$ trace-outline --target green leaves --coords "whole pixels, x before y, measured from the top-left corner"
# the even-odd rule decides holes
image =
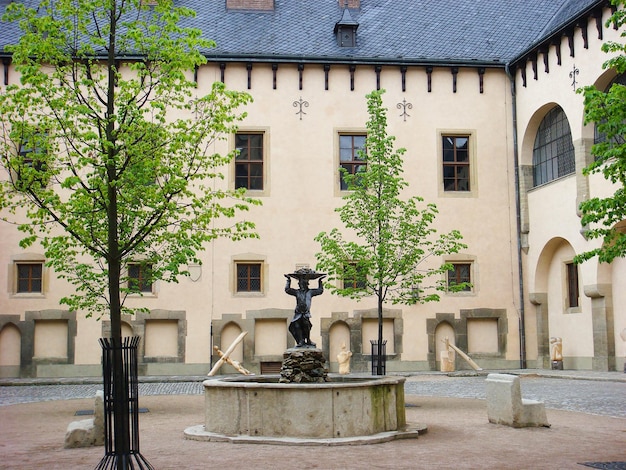
[[[195,15],[193,11],[176,6],[172,0],[159,0],[155,6],[145,6],[143,0],[57,0],[40,4],[37,12],[16,1],[9,6],[4,19],[19,22],[24,34],[10,49],[22,85],[9,87],[0,96],[0,156],[11,178],[0,183],[0,203],[5,211],[27,216],[30,221],[19,226],[25,232],[24,245],[42,244],[49,266],[74,286],[77,292],[62,300],[67,305],[99,316],[108,311],[118,318],[126,295],[136,292],[126,275],[128,264],[138,260],[150,260],[150,280],[175,281],[189,263],[198,263],[198,254],[208,242],[220,236],[236,240],[256,236],[253,223],[235,219],[258,201],[218,183],[225,178],[221,171],[234,155],[219,155],[212,150],[215,142],[234,132],[245,113],[237,110],[251,101],[249,94],[226,90],[222,83],[215,83],[207,96],[197,96],[196,83],[191,80],[195,68],[207,62],[201,52],[213,47],[213,42],[202,39],[199,30],[179,26],[181,20]]]
[[[585,235],[589,239],[602,239],[602,246],[577,255],[574,260],[579,263],[597,256],[600,262],[612,262],[615,258],[626,256],[626,199],[625,191],[626,185],[626,86],[615,82],[606,93],[591,86],[578,91],[584,93],[585,124],[594,123],[596,127],[596,133],[602,138],[590,149],[595,160],[582,171],[586,175],[601,173],[605,179],[614,185],[615,191],[612,196],[603,198],[592,198],[581,203],[580,210],[582,215],[581,220]],[[604,52],[621,53],[605,62],[604,68],[614,68],[618,74],[626,72],[626,44],[612,42],[603,44]],[[623,26],[626,20],[624,9],[618,9],[608,22]],[[624,4],[624,0],[616,0],[614,4]],[[621,32],[623,38],[626,32]]]
[[[366,154],[360,155],[367,163],[367,170],[356,175],[343,174],[350,191],[344,198],[344,205],[337,209],[345,230],[344,234],[337,228],[318,234],[315,240],[320,243],[321,250],[317,255],[317,268],[329,274],[326,285],[331,292],[356,299],[374,295],[382,302],[409,304],[439,300],[437,292],[446,289],[445,274],[450,267],[437,258],[466,248],[458,231],[439,235],[432,225],[438,213],[435,204],[427,204],[419,197],[402,198],[402,191],[408,184],[403,178],[403,158],[406,149],[394,149],[395,137],[387,135],[386,111],[382,103],[383,90],[367,94],[369,118],[367,125]],[[343,282],[356,279],[362,282]]]

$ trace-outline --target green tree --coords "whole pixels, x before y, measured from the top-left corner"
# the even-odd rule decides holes
[[[579,254],[574,259],[579,263],[597,256],[600,262],[610,263],[613,259],[626,256],[626,86],[615,82],[608,91],[599,90],[594,86],[587,86],[580,90],[584,95],[585,124],[595,123],[598,133],[603,136],[601,141],[592,146],[591,152],[595,160],[582,170],[584,175],[601,173],[605,179],[617,186],[612,196],[603,198],[599,197],[591,198],[581,203],[580,208],[582,214],[581,223],[585,229],[587,238],[603,240],[602,246]],[[603,52],[617,54],[603,64],[603,68],[608,69],[612,68],[619,74],[626,73],[626,44],[618,42],[607,42],[602,45]],[[614,24],[620,29],[626,22],[626,10],[619,7],[607,22],[607,26]],[[625,0],[613,0],[613,4],[617,6],[626,4]],[[620,37],[626,37],[626,31],[622,31]]]
[[[337,211],[346,230],[346,236],[337,228],[318,234],[315,239],[322,246],[317,256],[317,268],[329,274],[326,286],[332,293],[358,300],[370,296],[377,296],[378,328],[378,358],[381,356],[383,332],[383,309],[385,302],[409,305],[439,300],[439,292],[447,290],[455,291],[465,289],[467,284],[447,285],[445,276],[452,266],[438,261],[439,257],[465,249],[460,232],[456,230],[440,235],[432,225],[438,213],[435,204],[427,204],[419,197],[402,198],[407,182],[402,178],[404,148],[393,150],[395,137],[387,135],[387,117],[382,102],[383,89],[366,95],[369,117],[367,124],[366,150],[359,155],[366,163],[366,170],[352,175],[341,170],[350,191],[343,199],[344,203]],[[377,374],[382,375],[382,365],[379,359]]]
[[[8,219],[19,221],[18,229],[25,233],[20,246],[27,247],[39,242],[43,247],[48,265],[75,287],[75,292],[61,300],[73,310],[83,310],[89,315],[110,315],[112,340],[120,340],[124,301],[129,293],[141,293],[141,284],[160,280],[174,281],[186,273],[186,265],[199,262],[197,255],[215,237],[239,238],[255,236],[253,223],[238,220],[239,214],[258,202],[245,196],[244,192],[219,189],[220,169],[234,156],[214,154],[213,143],[233,132],[244,114],[236,109],[252,100],[248,94],[226,90],[222,83],[216,83],[206,96],[198,96],[192,73],[207,61],[203,53],[215,45],[201,37],[201,31],[180,25],[195,12],[176,6],[172,0],[149,2],[142,0],[43,0],[32,8],[21,2],[12,2],[6,10],[3,21],[19,23],[22,32],[18,42],[8,48],[22,83],[7,87],[0,96],[0,157],[8,175],[0,184],[0,204]],[[143,283],[133,282],[127,273],[129,263],[140,260],[145,268]],[[116,443],[126,431],[118,427],[128,417],[117,413],[127,405],[115,408]],[[113,368],[116,395],[122,379],[121,354]],[[116,396],[118,406],[125,397]]]

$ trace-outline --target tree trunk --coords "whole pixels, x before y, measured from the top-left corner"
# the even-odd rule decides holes
[[[118,228],[117,181],[115,122],[113,118],[115,114],[116,78],[117,71],[116,62],[116,40],[117,10],[116,1],[112,0],[110,11],[110,24],[109,45],[107,62],[108,72],[106,139],[108,145],[107,152],[108,161],[106,162],[108,187],[107,192],[108,205],[107,209],[108,229],[108,275],[111,329],[112,342],[115,346],[113,363],[114,437],[115,453],[117,457],[117,470],[123,470],[127,468],[130,452],[129,393],[124,375],[121,341],[121,311],[120,290],[121,262],[119,250]]]

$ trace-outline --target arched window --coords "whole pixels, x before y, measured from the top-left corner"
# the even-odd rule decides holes
[[[533,149],[533,172],[534,186],[544,184],[562,176],[575,172],[575,159],[570,127],[565,114],[561,107],[556,106],[545,116],[539,127]]]

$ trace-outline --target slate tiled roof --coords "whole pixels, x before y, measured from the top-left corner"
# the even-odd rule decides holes
[[[207,56],[227,60],[243,59],[277,61],[365,62],[476,64],[500,66],[514,59],[531,45],[597,4],[601,4],[602,0],[361,0],[361,10],[350,10],[351,16],[358,23],[357,46],[352,48],[338,47],[333,32],[335,25],[343,16],[338,0],[275,0],[275,10],[269,12],[255,11],[226,10],[226,0],[176,0],[197,12],[196,18],[188,21],[189,25],[200,28],[205,36],[216,41],[217,48],[205,52]],[[17,32],[14,26],[0,23],[0,46],[14,42]],[[9,0],[0,0],[1,9]],[[36,0],[22,0],[29,3]]]

